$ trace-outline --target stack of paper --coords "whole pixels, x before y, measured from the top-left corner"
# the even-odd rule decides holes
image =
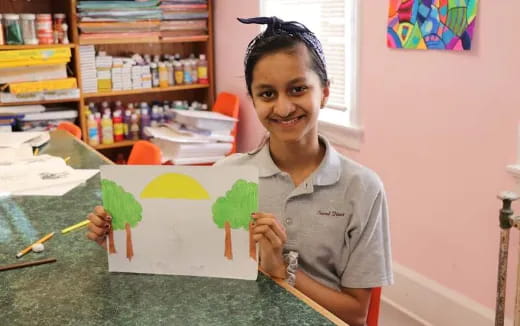
[[[161,34],[161,38],[164,40],[174,39],[178,37],[198,37],[207,35],[208,25],[207,27],[208,11],[207,0],[163,0],[160,7],[163,11],[163,19],[160,26]]]
[[[143,1],[79,1],[77,6],[79,13],[80,20],[79,27],[81,31],[80,40],[90,40],[126,37],[158,39],[159,35],[160,20],[162,17],[162,13],[159,7],[159,0]]]
[[[93,45],[89,45],[85,46],[80,46],[81,66],[82,90],[86,93],[93,93],[97,92],[97,79],[96,72],[95,53],[95,49]]]
[[[174,164],[188,164],[209,163],[214,162],[222,158],[230,152],[233,146],[234,137],[230,134],[237,120],[233,118],[214,112],[182,110],[172,110],[175,113],[174,122],[167,124],[163,124],[156,127],[147,127],[144,132],[149,136],[153,137],[151,141],[160,147],[163,154],[163,161],[171,160]]]
[[[3,162],[0,166],[0,194],[4,195],[19,196],[31,195],[46,196],[61,196],[77,186],[83,183],[96,174],[99,170],[82,170],[74,169],[67,165],[65,161],[61,158],[48,155],[32,156],[28,157],[20,155],[14,160]]]

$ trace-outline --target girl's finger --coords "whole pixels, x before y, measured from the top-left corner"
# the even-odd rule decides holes
[[[106,219],[108,215],[106,211],[105,211],[103,206],[96,206],[94,209],[94,214],[100,217],[101,218],[106,220]]]
[[[277,236],[285,242],[287,238],[285,231],[285,230],[280,224],[276,219],[270,218],[261,218],[256,220],[255,231],[256,233],[256,228],[257,228],[263,225],[267,225],[275,232]]]
[[[97,215],[93,213],[90,213],[86,218],[92,222],[88,224],[91,225],[95,225],[99,227],[105,227],[108,223],[103,219]]]

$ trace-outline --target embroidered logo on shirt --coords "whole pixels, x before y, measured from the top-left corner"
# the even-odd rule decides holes
[[[333,210],[318,210],[318,215],[327,216],[345,216],[345,214],[344,212],[340,212]]]

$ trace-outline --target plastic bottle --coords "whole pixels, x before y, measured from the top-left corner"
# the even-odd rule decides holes
[[[103,143],[103,137],[101,121],[101,113],[99,112],[95,112],[94,115],[94,119],[95,119],[98,130],[99,144]]]
[[[190,66],[192,81],[192,83],[197,84],[198,82],[198,72],[197,61],[196,59],[192,59],[191,61],[190,59]]]
[[[182,85],[184,82],[184,74],[182,66],[182,63],[178,61],[175,61],[174,64],[175,83],[177,85]]]
[[[18,14],[4,14],[5,24],[5,40],[8,45],[19,45],[23,44],[23,40],[22,31],[20,23],[20,18]]]
[[[131,109],[128,109],[124,111],[123,124],[123,130],[124,138],[128,140],[131,139],[130,129],[131,127],[131,120],[132,112],[129,110]]]
[[[140,131],[138,117],[135,113],[131,115],[130,135],[130,138],[133,140],[138,140],[140,137]]]
[[[159,87],[160,83],[159,74],[158,68],[156,63],[152,62],[150,65],[151,72],[152,78],[152,87],[154,88]]]
[[[168,81],[168,85],[170,86],[174,86],[175,84],[175,76],[173,64],[171,62],[167,62],[166,65]]]
[[[98,125],[93,114],[89,114],[88,119],[88,136],[89,144],[93,146],[99,145],[100,142],[99,135]]]
[[[204,54],[201,54],[199,59],[197,65],[198,83],[203,84],[207,84],[209,83],[208,76],[208,63]]]
[[[151,122],[151,127],[157,127],[160,121],[160,114],[159,110],[160,110],[158,106],[154,106],[152,109]]]
[[[192,76],[190,61],[189,60],[185,60],[183,63],[184,79],[184,84],[191,84],[193,83]]]
[[[109,114],[104,114],[101,122],[102,128],[103,140],[103,144],[110,144],[114,143],[113,128],[113,124],[112,119],[111,119]]]
[[[168,87],[169,82],[168,81],[168,70],[165,64],[165,63],[160,62],[158,65],[159,77],[159,86],[160,88],[164,88]]]
[[[149,114],[148,105],[145,103],[144,102],[141,106],[141,115],[140,120],[141,118],[140,124],[141,138],[143,139],[147,139],[147,137],[145,133],[145,128],[151,125],[150,115]],[[144,107],[143,105],[144,103]]]
[[[124,139],[124,131],[122,115],[122,111],[118,110],[117,109],[114,113],[113,118],[113,133],[114,141],[116,142],[123,141]]]

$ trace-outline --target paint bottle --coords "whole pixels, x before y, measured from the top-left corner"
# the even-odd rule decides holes
[[[171,62],[167,62],[166,65],[168,80],[168,85],[170,86],[174,86],[175,84],[175,76],[173,64]]]
[[[129,108],[124,111],[123,124],[123,130],[124,138],[128,140],[131,139],[130,129],[131,127],[131,117],[132,113]]]
[[[95,119],[98,130],[99,144],[103,143],[102,125],[101,124],[101,113],[99,112],[95,112],[94,115],[94,119]]]
[[[99,145],[100,142],[99,135],[98,125],[93,114],[89,114],[88,119],[88,136],[89,144],[93,146]]]
[[[197,61],[196,59],[192,59],[188,62],[190,62],[190,66],[192,82],[193,84],[197,84],[198,82],[198,72]]]
[[[184,84],[192,84],[193,82],[192,78],[192,74],[190,62],[189,60],[184,60],[183,64],[184,78]]]
[[[118,110],[117,109],[114,113],[113,118],[113,133],[114,141],[116,142],[123,141],[124,139],[124,131],[122,115],[122,111]]]
[[[138,117],[135,113],[131,115],[130,135],[130,139],[134,140],[138,140],[140,137],[140,131]]]
[[[175,61],[174,64],[175,83],[177,85],[182,85],[184,82],[184,74],[182,66],[182,63],[178,61]]]
[[[208,76],[208,63],[204,54],[201,54],[199,59],[197,65],[198,83],[203,84],[207,84],[209,83]]]
[[[141,137],[142,139],[146,139],[148,138],[145,133],[145,128],[151,125],[150,115],[149,114],[148,105],[145,103],[144,102],[145,106],[141,105],[141,126],[140,124]]]
[[[150,65],[151,72],[152,78],[152,87],[155,88],[159,87],[160,83],[159,75],[159,71],[156,63],[154,62],[153,61]]]
[[[160,88],[164,88],[168,87],[169,82],[168,81],[168,70],[165,64],[161,62],[158,64],[159,78],[159,86]]]
[[[110,119],[110,114],[104,114],[101,123],[102,126],[103,144],[112,144],[114,143],[113,130],[113,123],[111,117]]]

